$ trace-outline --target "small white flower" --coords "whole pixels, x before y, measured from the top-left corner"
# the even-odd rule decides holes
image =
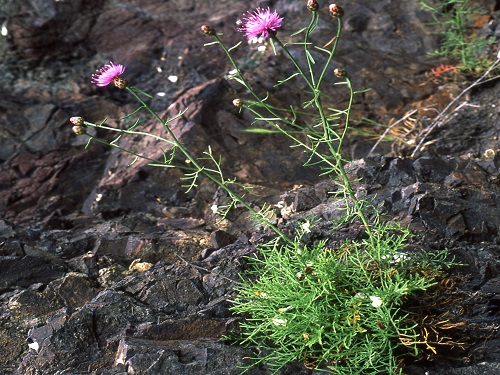
[[[372,306],[376,308],[380,307],[382,304],[382,299],[380,297],[376,296],[371,296],[369,297],[372,302]]]
[[[409,260],[411,257],[407,254],[399,252],[397,252],[392,255],[392,259],[394,259],[389,263],[392,265],[405,261]],[[388,259],[391,257],[388,255],[383,255],[381,258],[383,260]]]
[[[287,322],[287,320],[286,319],[278,318],[274,318],[272,321],[274,325],[279,326],[285,326]]]
[[[360,292],[359,292],[355,294],[354,297],[354,298],[358,299],[362,299],[366,298],[366,295]]]
[[[301,226],[304,232],[305,233],[309,233],[311,232],[310,227],[310,223],[311,222],[308,221],[304,222]]]
[[[284,308],[279,308],[278,311],[280,313],[286,312],[287,311],[294,308],[292,307],[294,306],[288,306]]]
[[[254,293],[255,295],[263,298],[267,298],[267,293],[265,292],[258,291],[254,291]]]
[[[218,206],[215,204],[214,203],[211,207],[211,209],[214,215],[215,214],[218,212]]]
[[[395,253],[393,257],[394,261],[394,263],[398,263],[402,261],[405,261],[410,259],[410,256],[404,253]]]

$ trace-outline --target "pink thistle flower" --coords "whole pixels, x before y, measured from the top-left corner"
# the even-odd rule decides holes
[[[116,65],[112,62],[110,63],[97,71],[98,73],[92,75],[92,81],[95,85],[103,87],[108,85],[116,80],[120,80],[119,76],[124,73],[126,67],[120,64]]]
[[[277,29],[281,27],[281,23],[283,20],[276,11],[272,12],[269,8],[266,9],[258,8],[253,12],[247,12],[247,16],[241,20],[241,26],[237,31],[243,32],[249,40],[259,37],[266,38],[273,37],[276,33]]]

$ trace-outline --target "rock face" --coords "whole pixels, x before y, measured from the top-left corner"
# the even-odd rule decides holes
[[[330,222],[340,211],[331,193],[336,185],[317,177],[317,171],[301,167],[306,156],[279,136],[246,133],[253,117],[231,105],[232,99],[248,95],[224,77],[231,68],[222,52],[214,46],[202,47],[209,40],[198,29],[205,22],[219,30],[229,46],[243,39],[234,26],[238,17],[257,6],[277,8],[287,21],[279,36],[284,38],[309,20],[303,3],[292,0],[236,2],[231,0],[174,2],[161,0],[77,1],[0,0],[0,21],[9,33],[0,40],[0,275],[0,374],[239,374],[256,349],[230,345],[221,338],[235,331],[239,318],[228,311],[236,283],[257,243],[268,235],[251,222],[246,213],[237,208],[224,222],[218,222],[210,208],[225,199],[210,181],[201,180],[198,189],[188,193],[181,187],[180,172],[154,168],[141,161],[129,167],[131,157],[92,142],[86,151],[85,140],[72,134],[68,119],[74,115],[120,127],[123,115],[137,109],[132,97],[113,88],[97,88],[90,84],[90,74],[110,60],[127,65],[126,79],[154,96],[149,104],[163,115],[172,117],[188,107],[188,111],[171,125],[176,135],[199,155],[210,145],[215,153],[223,156],[224,173],[252,186],[257,195],[249,197],[251,205],[278,204],[277,216],[284,231],[293,228],[299,218],[313,215],[319,220],[313,236],[336,238]],[[375,143],[365,137],[349,137],[347,152],[356,160],[348,166],[358,193],[372,198],[386,218],[410,225],[416,235],[416,244],[430,249],[446,247],[466,265],[458,271],[465,276],[457,287],[464,296],[460,318],[465,324],[452,333],[454,338],[467,341],[465,350],[442,350],[435,362],[417,361],[404,370],[406,374],[497,374],[500,367],[498,326],[499,300],[500,157],[499,134],[500,86],[497,79],[470,91],[466,102],[446,123],[434,128],[413,158],[409,158],[415,144],[402,137],[397,148],[380,145],[368,156]],[[344,32],[334,65],[348,69],[356,88],[374,88],[356,99],[354,117],[387,121],[415,108],[421,112],[412,129],[432,124],[428,105],[441,109],[467,85],[466,77],[432,77],[428,72],[438,64],[424,57],[439,44],[435,32],[425,26],[428,16],[416,9],[416,2],[354,0],[345,5]],[[284,90],[274,86],[275,80],[288,77],[293,68],[267,46],[263,54],[253,44],[243,45],[234,51],[248,78],[277,104],[303,100],[304,89],[298,80]],[[124,138],[119,145],[158,157],[162,153],[156,140]],[[478,22],[478,33],[499,37],[498,6],[483,0],[492,20]],[[323,7],[315,43],[326,45],[336,31]],[[141,130],[162,136],[162,128],[144,116]],[[284,368],[280,374],[311,374],[300,362]],[[332,105],[345,103],[345,93],[332,91]],[[251,374],[271,374],[263,364],[252,369]],[[325,87],[334,87],[334,75],[326,77]],[[324,58],[318,53],[318,67]]]

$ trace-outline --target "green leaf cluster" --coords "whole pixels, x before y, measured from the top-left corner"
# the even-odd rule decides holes
[[[256,345],[267,354],[254,359],[253,366],[263,361],[277,373],[285,364],[294,361],[302,361],[310,366],[330,373],[346,375],[361,374],[397,374],[401,372],[396,353],[409,352],[417,356],[419,336],[417,325],[401,310],[408,298],[435,285],[437,276],[442,273],[442,268],[454,264],[446,259],[445,251],[436,254],[407,252],[408,229],[387,224],[379,223],[371,229],[376,241],[359,240],[347,241],[336,247],[330,247],[326,240],[310,246],[302,244],[302,236],[295,237],[295,246],[275,240],[260,246],[259,255],[250,259],[251,270],[241,284],[231,311],[246,317],[240,326],[242,334],[236,341],[248,345]]]
[[[431,53],[431,56],[448,58],[458,64],[462,70],[469,71],[484,71],[491,63],[491,59],[486,58],[484,53],[494,41],[493,39],[474,35],[472,30],[474,16],[482,11],[478,8],[473,8],[470,4],[470,0],[419,0],[419,5],[422,10],[429,12],[432,16],[434,23],[440,29],[441,45],[437,50]]]

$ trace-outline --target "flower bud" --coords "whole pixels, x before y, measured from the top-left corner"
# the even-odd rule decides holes
[[[335,68],[333,72],[336,77],[339,78],[344,78],[348,77],[348,74],[346,70],[339,68]]]
[[[308,0],[306,5],[308,10],[312,12],[316,12],[319,8],[319,3],[315,0]]]
[[[215,29],[212,27],[208,25],[202,25],[201,28],[202,32],[206,35],[215,35]]]
[[[115,77],[113,81],[114,85],[119,89],[125,89],[123,88],[127,87],[127,80],[119,77]]]
[[[81,135],[86,134],[86,126],[76,125],[72,127],[72,131],[77,135]]]
[[[241,99],[234,99],[232,103],[233,103],[233,105],[239,108],[242,107],[243,103]]]
[[[72,117],[71,116],[70,121],[73,125],[83,126],[84,124],[84,119],[81,117]]]
[[[342,8],[336,4],[330,4],[329,7],[329,11],[331,16],[335,18],[342,18],[343,14],[344,16],[344,12],[343,8]]]

